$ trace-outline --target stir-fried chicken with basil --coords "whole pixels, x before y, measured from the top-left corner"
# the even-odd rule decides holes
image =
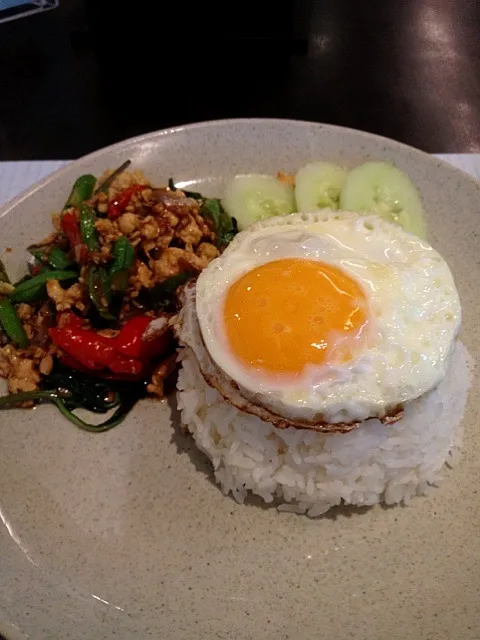
[[[139,172],[126,171],[129,161],[113,172],[108,172],[98,180],[94,175],[82,175],[75,183],[62,211],[53,218],[54,230],[50,236],[29,248],[28,274],[17,283],[11,284],[4,265],[0,262],[0,377],[7,379],[9,395],[0,398],[0,408],[30,407],[39,402],[52,402],[75,424],[89,430],[106,430],[119,423],[139,398],[145,395],[162,397],[169,378],[176,368],[176,347],[168,320],[176,311],[176,289],[194,277],[217,256],[236,233],[236,221],[226,214],[218,200],[205,198],[200,194],[176,189],[172,180],[165,187],[155,187]],[[79,406],[101,414],[113,409],[112,415],[100,425],[88,425],[73,412]]]

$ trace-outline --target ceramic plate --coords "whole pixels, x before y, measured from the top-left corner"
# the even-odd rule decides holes
[[[0,625],[7,638],[102,640],[108,638],[229,639],[363,638],[369,640],[478,638],[480,611],[480,496],[478,485],[480,466],[479,400],[473,392],[465,418],[465,443],[462,458],[443,484],[428,497],[414,499],[409,507],[336,510],[316,520],[257,506],[241,506],[213,485],[210,466],[189,439],[180,434],[174,396],[160,403],[146,401],[138,405],[122,425],[105,434],[93,435],[74,428],[51,407],[0,413]],[[109,147],[72,163],[0,210],[0,249],[10,271],[19,276],[24,268],[25,247],[50,231],[50,213],[60,209],[75,178],[84,172],[98,174],[128,158],[157,185],[174,175],[175,181],[190,182],[209,195],[221,195],[223,180],[238,172],[292,170],[318,157],[353,165],[369,158],[391,160],[410,175],[418,187],[427,209],[430,242],[447,258],[456,280],[464,308],[462,339],[473,356],[477,357],[480,337],[478,293],[480,289],[478,244],[480,185],[471,178],[426,154],[384,138],[332,126],[280,120],[238,120],[204,123],[150,134]]]

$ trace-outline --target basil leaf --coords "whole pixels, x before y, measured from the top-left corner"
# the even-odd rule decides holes
[[[189,279],[195,275],[193,272],[184,271],[171,277],[149,290],[143,290],[146,305],[150,308],[167,312],[175,312],[177,300],[176,291],[178,287],[186,283]]]
[[[205,218],[210,220],[216,235],[216,243],[218,248],[225,248],[238,232],[238,228],[236,220],[228,215],[228,214],[224,209],[219,199],[210,198],[205,200],[200,210],[200,214]]]

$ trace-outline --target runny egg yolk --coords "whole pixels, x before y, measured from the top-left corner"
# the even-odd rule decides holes
[[[292,258],[273,261],[249,271],[232,284],[227,293],[223,312],[226,335],[230,348],[243,363],[267,374],[300,374],[306,365],[318,365],[349,360],[357,342],[368,321],[367,301],[359,284],[343,271],[331,265],[313,260]]]

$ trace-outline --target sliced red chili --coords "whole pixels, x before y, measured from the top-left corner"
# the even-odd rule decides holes
[[[109,204],[108,211],[108,217],[111,219],[116,219],[124,212],[130,202],[131,198],[137,193],[142,191],[147,188],[145,185],[135,184],[119,192]]]
[[[61,228],[63,232],[67,237],[74,254],[75,260],[79,263],[84,262],[88,254],[88,250],[82,240],[80,225],[76,215],[73,211],[68,211],[63,214],[61,221]]]
[[[49,328],[49,335],[53,342],[68,355],[72,357],[81,364],[91,370],[109,369],[115,373],[123,373],[131,375],[137,375],[141,373],[143,368],[143,363],[136,359],[127,357],[117,351],[112,339],[101,335],[94,331],[86,330],[72,324],[68,324],[60,328]]]
[[[114,339],[117,350],[124,355],[145,361],[151,360],[165,352],[171,342],[171,331],[165,331],[157,335],[153,332],[151,337],[145,335],[147,329],[152,322],[152,318],[145,316],[136,316],[128,321],[122,328],[119,334]]]
[[[64,362],[73,368],[81,370],[98,371],[108,371],[122,376],[139,377],[148,369],[149,362],[166,351],[170,341],[170,332],[165,332],[156,337],[144,339],[144,334],[152,319],[146,316],[137,316],[128,321],[122,328],[118,335],[112,338],[98,334],[96,331],[81,328],[83,321],[72,312],[59,315],[57,327],[49,329],[49,334],[52,340],[64,353]]]
[[[136,316],[129,320],[122,328],[119,334],[114,339],[115,345],[118,351],[126,356],[142,359],[143,355],[143,342],[142,337],[152,320],[153,319],[146,316]]]
[[[81,244],[82,240],[81,236],[80,227],[77,217],[74,212],[70,211],[64,213],[61,220],[61,228],[64,233],[67,237],[72,247],[76,246],[77,244]]]

